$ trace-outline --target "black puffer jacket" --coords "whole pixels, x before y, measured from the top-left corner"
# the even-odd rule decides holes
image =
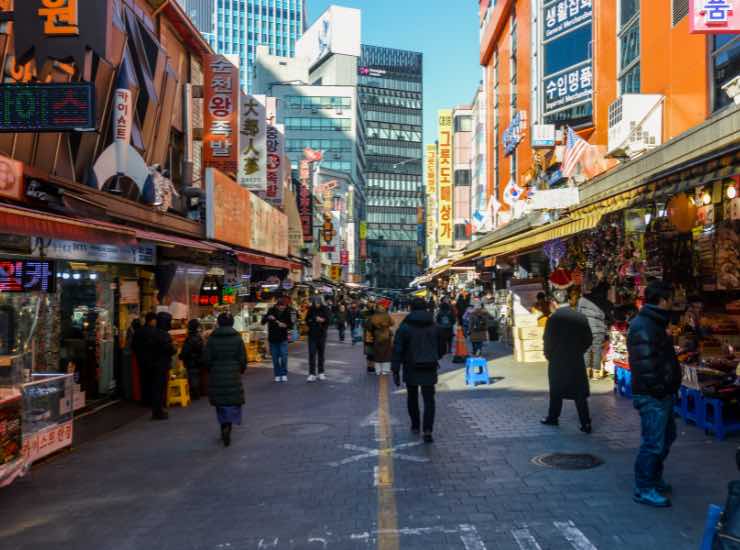
[[[682,378],[681,371],[672,342],[666,331],[669,323],[670,313],[655,306],[645,305],[630,325],[627,341],[630,368],[632,372],[632,388],[633,394],[650,396],[660,399],[675,394],[680,387]]]
[[[438,328],[434,321],[433,313],[427,311],[416,310],[411,312],[401,324],[395,335],[392,362],[393,373],[398,373],[403,365],[403,380],[408,385],[435,385],[438,380],[437,372],[439,367],[438,362],[442,355],[441,341]]]
[[[240,334],[231,327],[218,327],[209,337],[206,348],[206,362],[209,373],[209,379],[208,386],[210,403],[214,406],[237,406],[245,403],[244,392],[241,380],[241,375],[247,367],[247,361],[244,343]]]

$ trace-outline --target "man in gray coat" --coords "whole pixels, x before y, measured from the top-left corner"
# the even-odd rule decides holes
[[[558,426],[564,398],[575,400],[581,424],[581,432],[591,433],[592,428],[587,398],[590,394],[584,354],[592,345],[593,338],[587,317],[568,305],[568,293],[559,289],[553,293],[555,299],[559,307],[546,323],[544,338],[544,353],[548,361],[548,375],[550,390],[550,405],[547,417],[540,421],[543,425]]]

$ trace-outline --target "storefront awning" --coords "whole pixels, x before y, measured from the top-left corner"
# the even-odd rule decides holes
[[[244,252],[236,252],[237,259],[242,263],[253,265],[277,268],[290,270],[295,269],[301,269],[301,264],[284,259],[277,258]]]
[[[137,244],[135,232],[130,229],[119,227],[113,224],[91,220],[78,220],[57,215],[37,211],[21,207],[2,204],[0,208],[0,233],[51,238],[97,244],[124,245],[133,245]]]
[[[149,231],[136,229],[136,235],[139,240],[154,242],[160,245],[170,247],[183,247],[197,250],[203,252],[212,253],[220,249],[213,245],[204,242],[186,238]]]

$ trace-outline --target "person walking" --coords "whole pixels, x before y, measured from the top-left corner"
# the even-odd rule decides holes
[[[142,398],[141,402],[144,406],[151,407],[152,403],[152,373],[153,369],[152,362],[153,358],[152,349],[153,342],[156,335],[156,325],[157,317],[156,313],[150,312],[146,314],[144,324],[135,330],[132,341],[132,349],[136,357],[140,375],[141,394]]]
[[[480,356],[484,345],[488,338],[488,329],[492,319],[482,301],[470,315],[468,321],[470,338],[474,356]]]
[[[394,325],[393,320],[387,311],[385,304],[381,302],[376,306],[376,311],[372,316],[369,321],[373,342],[373,356],[375,363],[376,374],[379,376],[390,374],[391,370],[391,363],[393,351],[393,333],[391,329]]]
[[[214,330],[208,340],[206,347],[206,365],[209,372],[209,382],[208,391],[210,404],[216,407],[217,417],[220,427],[223,445],[229,447],[231,440],[232,424],[242,425],[242,408],[245,401],[241,377],[247,367],[247,358],[244,343],[240,334],[233,328],[234,319],[229,313],[221,313],[217,319],[218,327]]]
[[[561,289],[553,293],[558,306],[546,323],[544,335],[544,354],[548,361],[548,375],[550,394],[549,414],[540,423],[553,426],[558,425],[564,399],[571,399],[575,401],[581,425],[580,430],[588,434],[592,431],[588,400],[590,390],[583,353],[592,345],[592,334],[586,316],[569,306],[567,293]]]
[[[172,358],[177,352],[170,335],[172,316],[165,312],[161,312],[156,315],[156,328],[150,332],[151,336],[148,340],[151,345],[149,352],[151,356],[151,403],[153,420],[167,420],[168,414],[165,409],[169,372],[172,366]]]
[[[284,297],[279,299],[275,306],[271,307],[261,321],[263,325],[268,324],[268,341],[273,364],[274,376],[275,382],[284,383],[288,381],[288,349],[289,333],[293,328],[293,317],[288,307],[288,300]]]
[[[671,507],[671,500],[665,495],[672,490],[663,477],[664,463],[676,438],[676,426],[673,411],[677,393],[682,382],[682,373],[668,329],[671,316],[673,291],[669,285],[661,281],[653,281],[645,288],[645,304],[630,325],[627,338],[627,346],[632,379],[633,405],[640,415],[641,423],[641,444],[635,463],[635,479],[634,500],[639,503],[656,507]]]
[[[436,317],[436,321],[443,346],[443,356],[452,352],[452,344],[454,332],[455,316],[453,309],[448,297],[445,296],[442,300]]]
[[[345,334],[347,326],[348,316],[347,308],[343,302],[337,307],[336,319],[336,323],[337,329],[339,333],[339,338],[341,342],[345,342]]]
[[[468,310],[470,306],[470,296],[467,291],[463,291],[458,295],[456,303],[456,308],[458,316],[458,324],[463,325],[463,317]]]
[[[196,400],[200,399],[200,382],[201,370],[205,368],[205,342],[202,333],[202,329],[199,320],[193,319],[188,322],[188,335],[184,343],[179,357],[183,362],[188,374],[188,379],[190,395],[191,399]]]
[[[374,361],[372,332],[370,329],[370,325],[369,321],[376,309],[376,303],[375,298],[371,296],[368,300],[367,304],[361,315],[363,330],[364,351],[366,356],[367,364],[367,370],[368,374],[372,374],[376,372]]]
[[[407,388],[407,405],[411,423],[411,431],[417,435],[423,427],[423,438],[426,443],[433,443],[433,429],[435,417],[435,386],[438,381],[439,360],[441,356],[442,346],[438,329],[434,321],[433,315],[427,308],[425,301],[419,297],[412,301],[411,311],[401,324],[395,336],[392,360],[392,368],[394,383],[399,387],[402,378]],[[424,400],[424,412],[422,425],[419,403],[419,389]]]
[[[604,343],[607,338],[607,330],[606,313],[602,308],[589,298],[581,295],[580,288],[573,286],[570,291],[570,305],[575,309],[585,315],[588,321],[592,334],[592,344],[586,352],[584,357],[587,369],[587,374],[589,378],[602,378],[602,352]]]
[[[347,312],[347,321],[350,331],[352,344],[353,346],[362,341],[361,318],[361,312],[357,303],[358,302],[352,302]]]
[[[321,296],[315,296],[311,298],[312,303],[306,316],[306,323],[308,327],[309,361],[309,369],[308,382],[315,382],[318,368],[318,379],[322,381],[326,379],[325,370],[325,352],[328,329],[330,322],[330,311],[323,303]]]

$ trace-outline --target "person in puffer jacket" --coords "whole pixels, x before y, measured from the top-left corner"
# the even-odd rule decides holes
[[[666,495],[672,489],[663,478],[664,463],[676,438],[676,427],[673,412],[676,396],[682,382],[682,373],[668,329],[671,315],[673,293],[671,287],[661,281],[652,281],[645,290],[646,303],[632,322],[628,331],[627,344],[632,380],[633,406],[639,411],[641,419],[641,445],[635,464],[635,484],[634,500],[639,503],[657,507],[667,507],[672,504]]]
[[[585,315],[592,333],[592,344],[584,355],[588,378],[601,377],[602,369],[602,352],[607,333],[606,312],[589,298],[582,296],[579,288],[573,287],[570,292],[570,300],[571,306],[579,312]]]

